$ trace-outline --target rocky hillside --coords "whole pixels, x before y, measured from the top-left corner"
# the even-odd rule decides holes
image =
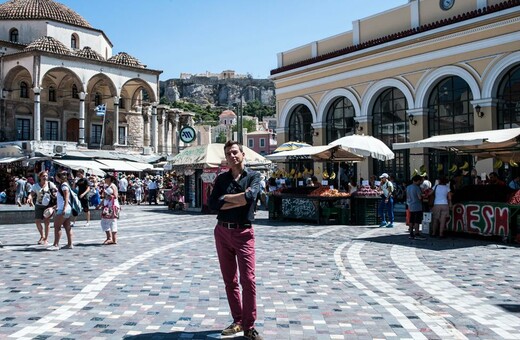
[[[258,101],[265,105],[274,105],[275,101],[275,92],[274,83],[267,79],[238,78],[232,79],[219,79],[215,77],[192,77],[188,79],[172,79],[160,82],[160,92],[161,98],[165,97],[168,102],[172,102],[180,100],[195,103],[202,106],[221,107],[229,107],[236,103],[239,103],[242,95],[243,102],[249,102]]]

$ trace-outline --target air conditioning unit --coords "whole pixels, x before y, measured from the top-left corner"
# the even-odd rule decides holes
[[[153,148],[151,147],[143,147],[143,155],[151,155],[152,153]]]
[[[66,152],[66,147],[62,145],[54,145],[53,150],[54,153],[57,154],[65,154]]]

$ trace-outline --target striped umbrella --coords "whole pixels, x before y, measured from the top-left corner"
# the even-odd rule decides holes
[[[308,144],[303,142],[298,142],[291,141],[283,143],[279,146],[273,151],[274,153],[278,152],[294,150],[304,147],[308,147],[312,146]]]

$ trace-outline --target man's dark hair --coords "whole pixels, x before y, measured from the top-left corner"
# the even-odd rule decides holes
[[[224,151],[228,148],[229,148],[236,144],[237,145],[238,145],[240,151],[243,152],[243,148],[242,143],[241,145],[238,141],[230,140],[226,142],[224,146]]]
[[[84,174],[84,170],[82,169],[78,169],[77,172],[83,174]]]
[[[416,175],[412,177],[412,181],[415,182],[419,181],[423,179],[423,177],[419,175]]]

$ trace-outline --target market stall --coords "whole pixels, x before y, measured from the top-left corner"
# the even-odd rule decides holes
[[[514,191],[503,185],[468,185],[453,192],[453,203],[447,228],[448,231],[502,237],[508,241],[513,240],[518,234],[520,207],[520,200],[518,191]],[[494,167],[499,168],[505,164],[516,169],[520,160],[520,128],[508,129],[484,131],[436,136],[414,142],[393,144],[394,149],[421,148],[432,148],[449,150],[457,154],[465,154],[473,156],[479,159],[495,158]]]
[[[301,174],[295,174],[296,178],[296,184],[294,188],[281,189],[269,194],[269,217],[272,219],[294,219],[326,224],[330,223],[332,218],[337,224],[348,224],[350,219],[349,211],[346,199],[350,196],[350,194],[333,189],[326,185],[319,187],[306,187]],[[269,159],[274,161],[299,160],[332,161],[362,161],[363,157],[351,152],[340,146],[327,146],[314,146],[304,147],[289,151],[285,151],[266,156]]]
[[[175,156],[168,160],[168,167],[178,175],[184,176],[184,201],[192,208],[199,208],[205,212],[209,212],[207,205],[207,199],[211,191],[214,178],[221,172],[227,170],[227,165],[224,150],[224,144],[220,143],[213,143],[211,144],[188,147]],[[247,147],[243,146],[246,167],[253,168],[260,171],[267,171],[271,166],[271,161]]]

